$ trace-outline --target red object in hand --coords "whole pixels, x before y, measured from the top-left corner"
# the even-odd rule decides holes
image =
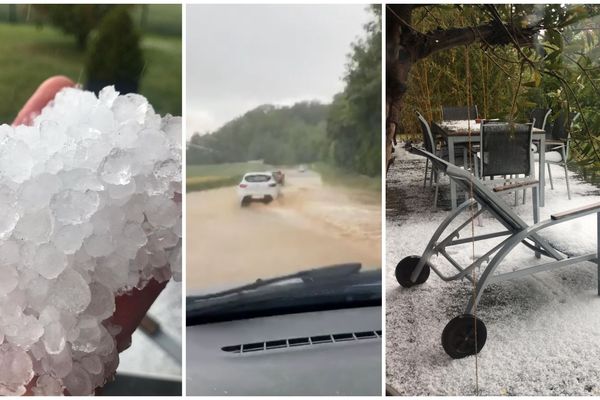
[[[118,351],[121,352],[129,347],[131,343],[131,337],[146,314],[151,305],[168,283],[168,281],[160,283],[153,279],[141,290],[134,288],[129,292],[115,298],[116,308],[115,312],[112,317],[111,321],[121,327],[121,331],[116,335],[117,347]]]

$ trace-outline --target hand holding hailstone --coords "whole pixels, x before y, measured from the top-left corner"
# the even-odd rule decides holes
[[[44,82],[27,102],[11,126],[0,125],[0,309],[0,395],[62,395],[90,395],[112,378],[118,364],[118,352],[128,347],[132,334],[169,279],[181,279],[181,117],[158,116],[144,97],[136,94],[119,95],[112,87],[105,88],[98,95],[76,88],[72,81],[64,77],[53,77]]]

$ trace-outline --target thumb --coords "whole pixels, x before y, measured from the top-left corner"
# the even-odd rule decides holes
[[[44,81],[29,99],[23,107],[13,122],[12,126],[23,125],[31,125],[34,119],[49,102],[54,99],[55,95],[62,89],[66,87],[74,87],[75,83],[67,77],[63,76],[54,76]]]

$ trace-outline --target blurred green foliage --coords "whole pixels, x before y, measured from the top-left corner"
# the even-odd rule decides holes
[[[382,85],[381,76],[381,8],[378,4],[370,7],[376,18],[365,26],[366,37],[354,43],[349,57],[347,71],[345,78],[346,86],[343,92],[335,96],[334,100],[330,108],[327,123],[328,150],[326,160],[339,167],[362,174],[370,176],[381,176],[381,146],[382,140],[381,111],[382,107],[381,96]]]
[[[86,67],[87,80],[116,83],[121,82],[134,82],[136,87],[144,67],[144,60],[140,44],[140,35],[133,23],[132,19],[127,9],[123,7],[114,7],[104,16],[97,29],[97,33],[92,38],[87,50]]]
[[[412,67],[409,79],[409,89],[405,96],[400,137],[404,139],[420,140],[421,134],[414,112],[418,110],[429,120],[441,120],[441,105],[467,105],[467,99],[478,106],[481,117],[517,121],[527,121],[533,108],[552,108],[551,122],[562,111],[581,112],[582,116],[572,130],[572,159],[579,164],[598,170],[600,166],[600,96],[600,7],[596,5],[572,4],[497,4],[496,8],[502,20],[521,26],[538,24],[542,29],[533,46],[487,46],[484,42],[441,51],[421,60]],[[422,32],[459,27],[475,27],[490,20],[489,9],[482,5],[436,5],[419,9],[414,12],[415,28]]]
[[[80,84],[84,84],[86,80],[85,67],[85,53],[77,48],[74,37],[63,32],[44,21],[31,5],[16,5],[16,23],[9,23],[9,5],[0,3],[0,61],[3,67],[0,71],[0,123],[11,123],[21,107],[41,82],[51,76],[61,74],[69,77]],[[181,30],[181,5],[155,5],[147,5],[147,24],[142,30],[141,11],[146,5],[131,6],[129,10],[137,27],[143,32],[141,38],[141,47],[146,62],[140,86],[139,92],[147,97],[158,113],[165,114],[181,115],[182,109],[182,63],[182,51]],[[173,26],[172,31],[159,27]]]
[[[182,33],[182,27],[181,20],[182,12],[181,8],[172,4],[142,4],[132,9],[131,13],[135,21],[143,32],[149,32],[165,36],[174,36],[181,37]]]
[[[44,4],[37,4],[32,6],[37,15],[38,20],[45,20],[57,27],[66,33],[74,36],[76,40],[78,48],[85,49],[89,34],[97,27],[104,17],[116,5],[104,4],[64,4],[60,5]]]
[[[143,33],[152,33],[163,36],[174,36],[181,37],[182,31],[182,22],[181,18],[182,10],[181,6],[177,4],[136,4],[128,7],[135,24]],[[33,24],[39,26],[51,24],[44,14],[37,9],[38,5],[18,4],[0,4],[0,23],[9,22],[23,24]],[[44,5],[47,7],[62,7],[71,5]],[[108,5],[99,5],[105,7]]]
[[[187,154],[187,164],[205,164],[239,162],[243,162],[251,160],[262,160],[266,163],[280,165],[290,165],[313,162],[322,158],[325,145],[325,130],[328,105],[312,102],[302,102],[289,107],[277,107],[270,105],[261,106],[226,124],[214,133],[207,135],[195,134],[191,139]]]

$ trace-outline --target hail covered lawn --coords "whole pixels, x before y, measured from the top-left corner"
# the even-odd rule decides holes
[[[453,361],[441,347],[441,332],[451,319],[462,313],[474,289],[468,280],[445,282],[432,272],[426,284],[408,289],[401,288],[395,279],[394,270],[397,263],[407,255],[420,255],[434,231],[449,213],[449,189],[447,176],[441,179],[439,207],[433,208],[433,188],[423,186],[425,160],[398,148],[397,159],[387,176],[386,311],[386,353],[387,383],[403,395],[471,395],[477,393],[484,395],[600,395],[600,298],[597,291],[597,270],[595,265],[584,262],[553,271],[490,285],[483,295],[476,314],[487,326],[487,342],[477,358],[473,356]],[[568,200],[563,169],[552,165],[554,191],[546,183],[546,206],[540,209],[541,220],[547,219],[551,214],[600,201],[600,191],[571,173],[570,178],[572,200]],[[596,243],[596,214],[583,219],[560,225],[547,235],[555,246],[578,252],[595,249]],[[519,245],[502,264],[500,272],[510,271],[548,261],[543,258],[539,261],[527,247]],[[449,253],[463,265],[467,265],[475,254],[477,258],[498,241],[491,240],[473,246],[469,244],[449,249]],[[529,189],[525,206],[520,191],[518,206],[514,207],[514,193],[502,196],[526,222],[532,223],[531,194]],[[484,214],[481,223],[465,228],[463,236],[495,231],[501,226],[488,214]],[[449,274],[454,269],[441,257],[433,257],[431,262]]]

